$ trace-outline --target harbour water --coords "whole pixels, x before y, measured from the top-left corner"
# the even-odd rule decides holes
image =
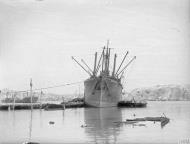
[[[20,144],[24,142],[29,141],[37,142],[42,144],[53,143],[119,143],[179,143],[184,140],[189,140],[190,136],[190,102],[182,101],[172,101],[156,102],[150,101],[146,108],[81,108],[61,110],[54,111],[34,110],[33,109],[32,114],[30,110],[4,111],[0,111],[0,144],[11,143]],[[137,125],[118,124],[113,122],[124,121],[129,118],[140,117],[160,116],[164,114],[170,118],[170,122],[166,126],[162,128],[159,122],[139,122],[142,124],[141,126]],[[50,121],[55,122],[50,125]]]

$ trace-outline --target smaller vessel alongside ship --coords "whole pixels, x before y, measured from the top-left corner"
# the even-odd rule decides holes
[[[90,106],[97,107],[112,107],[117,106],[118,102],[121,100],[122,96],[122,91],[123,87],[121,83],[121,79],[124,71],[132,62],[137,57],[135,56],[121,69],[122,66],[129,52],[127,50],[127,52],[121,62],[117,70],[116,69],[116,64],[117,54],[114,54],[114,60],[112,72],[111,72],[110,68],[110,64],[111,48],[109,48],[109,40],[106,47],[104,46],[101,54],[97,64],[97,51],[95,54],[94,64],[94,68],[93,72],[87,64],[86,64],[84,60],[80,60],[85,64],[86,68],[82,65],[73,57],[72,58],[80,67],[88,73],[90,77],[84,81],[84,100],[85,104]]]

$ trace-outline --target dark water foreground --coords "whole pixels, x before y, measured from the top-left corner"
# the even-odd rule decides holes
[[[177,143],[181,141],[186,140],[190,138],[190,102],[179,102],[149,102],[146,108],[86,108],[70,109],[54,111],[33,110],[32,114],[30,110],[10,111],[0,111],[0,143],[13,143],[20,144],[26,141],[32,141],[44,144],[49,143],[119,143]],[[164,113],[169,117],[170,121],[165,127],[161,127],[160,123],[147,121],[136,124],[123,124],[119,125],[113,122],[120,121],[124,121],[127,119],[132,119],[136,117],[153,117],[160,116]]]
[[[55,110],[62,110],[66,108],[78,108],[85,107],[85,104],[80,102],[81,103],[77,103],[61,104],[46,103],[42,104],[38,103],[33,103],[32,106],[33,109],[39,109],[52,110],[50,109]],[[0,105],[0,110],[30,110],[31,108],[31,104],[29,103],[14,103],[16,104],[10,103],[4,103]]]
[[[33,103],[32,105],[29,103],[4,103],[0,104],[0,110],[22,110],[31,109],[31,105],[33,109],[37,109],[54,110],[59,110],[67,108],[81,108],[90,107],[86,105],[83,99],[79,101],[73,101],[76,99],[72,99],[74,100],[64,103],[55,104],[51,103],[42,103],[44,104],[38,103]],[[147,102],[146,101],[144,102],[126,101],[122,101],[118,102],[118,107],[125,107],[132,108],[137,107],[142,108],[140,107],[145,107],[147,106]]]

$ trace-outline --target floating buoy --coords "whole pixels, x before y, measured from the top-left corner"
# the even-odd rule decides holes
[[[82,129],[84,127],[87,127],[87,125],[81,125]]]
[[[49,124],[54,124],[56,122],[50,121]]]
[[[25,142],[22,144],[39,144],[41,143],[35,142]]]

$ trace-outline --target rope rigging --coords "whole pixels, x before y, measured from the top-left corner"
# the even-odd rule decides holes
[[[32,90],[35,91],[40,91],[41,90],[54,88],[68,86],[69,85],[73,85],[78,84],[83,82],[85,81],[79,81],[77,82],[69,83],[58,85],[56,85],[47,87],[37,88]],[[19,92],[27,92],[31,90],[25,90],[23,91],[16,91]]]

